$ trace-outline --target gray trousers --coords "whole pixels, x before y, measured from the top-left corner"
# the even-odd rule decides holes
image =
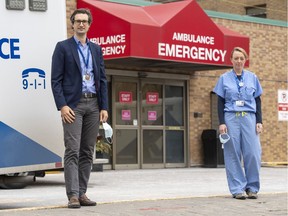
[[[75,114],[75,120],[72,124],[67,123],[63,123],[64,135],[65,150],[64,159],[64,173],[66,189],[66,193],[69,200],[73,196],[79,197],[86,193],[92,165],[93,161],[93,155],[97,137],[99,129],[99,109],[98,105],[97,98],[81,98],[79,103],[77,107],[73,110]]]

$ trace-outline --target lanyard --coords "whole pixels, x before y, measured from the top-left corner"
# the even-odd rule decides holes
[[[79,43],[77,47],[84,62],[86,70],[85,73],[86,75],[88,71],[88,67],[90,55],[90,48],[88,44],[86,45],[88,46],[87,53],[87,59],[85,59],[85,57],[81,49],[80,50],[80,45]]]
[[[240,78],[239,80],[237,76],[235,72],[235,78],[238,90],[239,94],[240,92],[241,87],[245,86],[244,85],[244,81],[243,76],[244,72],[243,70]]]

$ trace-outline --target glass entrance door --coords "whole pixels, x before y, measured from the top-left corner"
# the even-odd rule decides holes
[[[184,117],[186,113],[184,103],[185,103],[184,96],[184,87],[175,85],[165,85],[165,147],[166,145],[165,152],[165,157],[166,167],[176,165],[180,166],[185,164],[185,124]]]
[[[163,125],[163,85],[156,83],[151,83],[142,82],[141,89],[141,125],[142,157],[142,164],[143,168],[148,167],[164,167],[164,157],[163,153],[164,151],[163,134],[164,130]]]
[[[146,81],[141,83],[141,98],[142,98],[140,106],[141,112],[141,125],[142,161],[141,160],[143,168],[177,167],[185,166],[185,138],[184,105],[184,88],[183,83],[175,84],[166,82],[161,84],[159,81],[155,83],[147,82]]]
[[[185,118],[185,81],[166,81],[159,79],[142,79],[134,77],[128,79],[114,78],[112,86],[114,94],[112,99],[113,107],[114,131],[113,158],[114,163],[113,165],[115,169],[132,168],[153,168],[176,167],[185,167],[186,163],[186,149],[185,140],[186,133],[185,129],[186,125]]]
[[[115,110],[113,118],[116,122],[115,123],[114,132],[115,130],[114,139],[114,146],[115,150],[113,156],[115,159],[115,168],[139,168],[139,159],[138,122],[138,84],[137,80],[133,79],[118,79],[114,83],[114,89],[115,95],[113,96],[115,99],[114,108]]]

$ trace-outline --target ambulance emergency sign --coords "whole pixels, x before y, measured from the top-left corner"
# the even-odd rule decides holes
[[[288,90],[278,90],[278,120],[281,121],[288,121]]]

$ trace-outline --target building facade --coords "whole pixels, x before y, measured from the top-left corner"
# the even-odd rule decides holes
[[[278,94],[279,90],[287,90],[287,0],[280,0],[276,3],[272,0],[255,0],[251,1],[245,0],[234,2],[206,0],[197,0],[198,4],[202,7],[210,18],[218,25],[222,26],[246,36],[250,38],[249,66],[247,69],[254,72],[259,78],[264,91],[262,97],[262,106],[264,133],[261,134],[262,154],[262,163],[287,163],[287,121],[279,120],[278,114],[279,108]],[[145,91],[145,88],[157,90],[159,85],[167,87],[167,96],[169,93],[169,89],[172,85],[172,91],[176,91],[185,92],[182,96],[185,107],[185,111],[184,116],[187,129],[184,128],[184,133],[188,135],[184,137],[186,145],[183,150],[185,154],[177,158],[170,158],[166,155],[167,163],[163,164],[157,162],[157,157],[149,157],[153,154],[148,152],[145,158],[145,146],[142,146],[139,151],[144,151],[137,154],[142,154],[141,165],[129,165],[129,157],[121,157],[121,153],[115,150],[111,158],[111,164],[107,168],[117,169],[120,168],[150,168],[200,166],[205,165],[205,151],[201,137],[204,130],[209,129],[218,130],[216,105],[215,104],[215,95],[213,95],[212,90],[221,74],[228,70],[216,68],[212,70],[199,71],[195,70],[184,73],[180,71],[177,77],[177,69],[173,71],[173,74],[169,74],[170,79],[163,81],[167,76],[168,70],[156,68],[148,68],[143,70],[143,65],[128,68],[116,66],[112,64],[107,64],[107,68],[111,86],[115,91],[123,89],[126,87],[137,90],[137,79],[141,79],[150,73],[153,78],[149,81],[141,82],[142,87],[139,91]],[[73,34],[69,18],[71,14],[77,7],[77,0],[66,0],[67,14],[67,34],[69,38]],[[248,9],[254,7],[261,8],[260,13],[265,8],[266,18],[243,16],[247,13]],[[155,128],[147,126],[147,130],[143,134],[143,143],[147,137],[157,136],[157,133],[150,134],[150,132],[155,132]],[[110,114],[114,122],[118,121],[116,112],[120,112],[115,105]],[[126,133],[130,128],[122,123],[122,127],[113,129],[120,134],[120,132]],[[169,128],[172,132],[170,136],[173,140],[173,130],[176,131],[178,126],[173,125]],[[126,4],[131,4],[131,1],[118,0],[114,2]],[[115,159],[119,161],[124,160],[122,166],[115,162]],[[139,71],[136,79],[134,74],[129,71]],[[109,96],[115,100],[119,100],[115,94]],[[150,160],[149,165],[145,166],[145,159]],[[183,162],[180,163],[172,163],[178,159]],[[119,136],[117,146],[121,145],[120,142],[121,138]],[[118,70],[121,70],[122,76],[119,76]],[[97,22],[97,17],[94,17],[94,22]],[[131,147],[125,151],[132,151]],[[127,110],[134,109],[130,106]],[[121,139],[126,139],[124,134]],[[163,158],[158,158],[161,162]],[[156,160],[155,164],[152,160]],[[167,100],[170,98],[163,98]]]
[[[269,19],[287,21],[287,0],[276,0],[278,1],[270,0],[240,0],[236,1],[218,0],[197,0],[198,3],[203,9],[208,10],[226,13],[242,15],[247,15],[256,17],[260,17]],[[167,3],[171,2],[182,1],[180,0],[147,0],[147,1]]]

